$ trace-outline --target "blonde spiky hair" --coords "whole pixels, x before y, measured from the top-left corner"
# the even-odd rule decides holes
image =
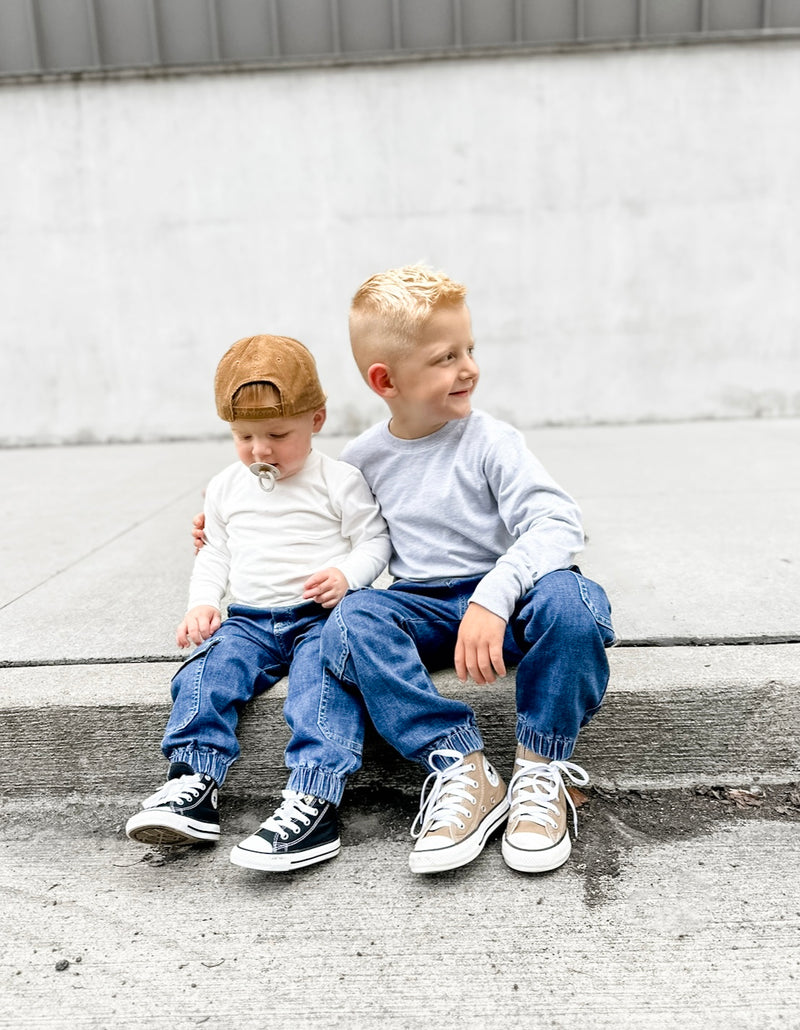
[[[453,280],[442,271],[435,271],[420,262],[373,275],[360,286],[353,298],[350,310],[350,336],[353,353],[361,374],[366,378],[368,368],[376,362],[385,361],[413,346],[415,338],[436,307],[463,305],[466,297],[466,286]]]

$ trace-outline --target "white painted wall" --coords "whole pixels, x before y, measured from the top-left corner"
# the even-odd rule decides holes
[[[235,338],[263,331],[296,335],[315,351],[330,398],[328,430],[351,434],[383,413],[352,365],[345,329],[349,298],[362,280],[374,271],[422,258],[467,282],[483,374],[478,403],[523,427],[549,423],[800,414],[800,216],[798,212],[800,43],[788,42],[445,61],[381,66],[0,87],[0,444],[194,437],[222,431],[213,409],[211,384],[216,361]]]

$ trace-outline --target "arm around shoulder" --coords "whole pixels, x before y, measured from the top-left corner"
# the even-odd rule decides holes
[[[350,542],[351,551],[339,566],[352,590],[370,585],[385,570],[391,555],[391,545],[387,528],[378,506],[361,473],[352,466],[348,466],[348,475],[344,477],[338,492],[338,500],[341,509],[342,535]]]

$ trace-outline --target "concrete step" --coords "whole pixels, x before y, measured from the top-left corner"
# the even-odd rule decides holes
[[[575,759],[585,765],[596,786],[642,789],[683,787],[699,784],[786,783],[798,778],[797,758],[800,741],[800,710],[794,702],[800,689],[800,644],[745,646],[616,648],[609,652],[613,678],[602,710],[582,733]],[[158,745],[169,710],[169,681],[177,666],[172,662],[19,667],[0,669],[0,747],[6,756],[0,796],[9,799],[37,799],[109,795],[143,796],[162,780],[165,769]],[[240,726],[242,757],[227,780],[226,794],[243,798],[274,797],[284,784],[283,750],[289,735],[282,714],[284,682],[246,708]],[[512,675],[490,687],[460,685],[453,672],[436,674],[439,690],[466,698],[475,710],[489,753],[504,775],[510,772],[513,753],[515,714]],[[362,771],[352,780],[352,786],[382,785],[416,795],[423,770],[402,759],[372,732]]]

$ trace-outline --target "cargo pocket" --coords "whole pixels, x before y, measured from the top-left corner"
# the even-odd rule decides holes
[[[171,683],[171,694],[173,706],[169,722],[170,731],[174,733],[185,729],[199,713],[201,698],[201,683],[206,661],[212,651],[220,642],[220,638],[212,637],[199,646],[184,662],[173,677]]]
[[[610,602],[604,590],[600,585],[584,576],[579,571],[571,570],[576,579],[582,599],[594,618],[600,631],[604,646],[608,648],[617,643],[617,639],[612,622]]]
[[[327,669],[323,669],[318,716],[318,725],[320,730],[327,739],[360,757],[363,752],[363,736],[364,730],[363,711],[360,699],[351,694],[348,687],[331,678]]]

